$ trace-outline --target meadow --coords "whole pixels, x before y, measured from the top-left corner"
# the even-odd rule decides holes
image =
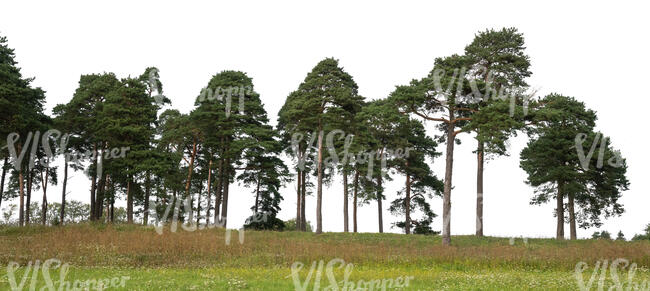
[[[244,231],[242,244],[238,232],[233,230],[228,245],[224,229],[211,229],[171,232],[166,227],[160,235],[153,228],[130,225],[97,225],[83,224],[61,227],[0,227],[0,263],[4,266],[0,271],[0,290],[11,290],[11,283],[25,281],[22,290],[30,290],[32,279],[36,290],[47,290],[48,278],[57,291],[62,282],[68,282],[72,291],[75,282],[94,282],[90,290],[312,290],[332,290],[331,279],[341,288],[361,290],[582,290],[598,290],[600,283],[605,291],[619,284],[622,288],[633,287],[649,290],[650,241],[621,241],[599,240],[558,241],[551,239],[536,239],[454,236],[451,246],[441,246],[440,236],[362,233],[324,233],[319,235],[299,232]],[[62,267],[51,268],[45,278],[43,270],[34,273],[36,260],[42,265],[47,259],[55,259],[69,267],[62,277]],[[617,259],[626,259],[629,265],[620,260],[616,271],[611,264]],[[108,284],[112,278],[116,282],[124,277],[124,284]],[[327,263],[334,264],[331,273],[327,273]],[[577,265],[580,269],[581,283],[576,275]],[[608,264],[604,272],[602,266],[606,259]],[[104,281],[104,288],[96,288],[100,283]],[[292,274],[292,265],[297,272]]]

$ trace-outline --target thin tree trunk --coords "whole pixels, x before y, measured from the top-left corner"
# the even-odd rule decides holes
[[[215,206],[214,219],[215,225],[221,224],[220,209],[222,199],[223,187],[223,181],[224,175],[223,171],[224,167],[224,159],[220,157],[218,172],[218,176],[216,186],[217,188],[215,194]]]
[[[410,235],[411,231],[410,229],[411,227],[410,209],[411,203],[411,182],[410,175],[408,172],[406,175],[406,193],[404,202],[405,212],[405,233]],[[406,164],[407,170],[409,165],[409,164],[407,160]]]
[[[256,193],[255,204],[255,213],[259,212],[258,211],[259,202],[260,184],[260,175],[258,172],[257,179]]]
[[[42,203],[42,214],[41,221],[42,225],[46,225],[47,219],[47,187],[49,176],[49,170],[46,166],[45,170],[45,174],[44,176],[42,171],[41,174],[41,178],[43,194]]]
[[[318,166],[317,181],[317,198],[316,217],[317,223],[316,230],[316,234],[322,234],[322,182],[323,174],[322,169],[323,155],[322,151],[323,137],[322,126],[319,121],[318,150],[318,163],[317,168]]]
[[[110,213],[110,222],[113,223],[115,222],[114,218],[114,214],[115,196],[116,193],[115,188],[115,183],[116,182],[112,181],[111,182],[112,188],[111,186],[112,192],[111,198]]]
[[[301,218],[302,220],[301,225],[302,231],[307,231],[306,209],[306,171],[302,170],[304,171],[301,171],[302,175],[301,184],[302,189],[301,194],[302,198],[301,203]]]
[[[577,236],[576,221],[575,217],[574,200],[574,194],[570,191],[567,196],[568,196],[568,206],[570,225],[570,239],[573,240],[577,240]]]
[[[145,195],[144,204],[143,219],[143,223],[145,226],[148,225],[149,209],[149,203],[151,187],[150,181],[150,177],[149,173],[146,173],[145,184]]]
[[[102,217],[106,218],[103,215],[104,209],[104,205],[106,198],[106,194],[108,190],[108,182],[109,176],[106,172],[101,175],[103,176],[102,181],[101,183],[100,181],[101,186],[99,189],[98,193],[99,193],[97,198],[96,196],[96,206],[97,210],[96,212],[98,219],[102,218]],[[103,163],[102,161],[102,165],[103,167]],[[104,221],[106,220],[105,218]]]
[[[206,215],[206,219],[205,217],[206,222],[206,226],[210,224],[209,220],[211,215],[210,211],[211,209],[211,185],[212,163],[212,159],[210,159],[209,164],[208,173],[207,192],[207,198]]]
[[[302,229],[301,226],[302,219],[301,216],[301,188],[301,172],[298,168],[297,173],[297,189],[296,187],[297,192],[297,196],[296,223],[296,230],[299,231]]]
[[[358,233],[357,224],[357,206],[358,192],[359,174],[358,170],[355,170],[354,186],[353,209],[353,229],[354,233]]]
[[[191,154],[190,161],[188,167],[188,173],[185,188],[185,198],[187,198],[190,194],[189,195],[190,190],[190,186],[193,170],[193,166],[197,150],[197,142],[195,138],[193,141],[192,153]],[[192,215],[191,211],[190,214],[190,220],[192,216]]]
[[[200,223],[200,219],[201,205],[200,196],[202,192],[203,188],[203,182],[204,181],[200,180],[199,187],[197,195],[197,205],[196,210],[197,208],[196,221],[196,222],[197,227]]]
[[[96,209],[95,202],[96,204],[96,187],[98,159],[97,156],[97,145],[93,143],[93,161],[94,171],[91,178],[90,209],[90,220],[92,221],[96,219],[95,213]]]
[[[348,175],[347,171],[343,170],[343,189],[344,195],[343,204],[344,232],[349,232],[349,228],[348,207]]]
[[[20,203],[19,201],[20,206],[19,213],[19,223],[20,227],[25,225],[24,217],[25,219],[24,210],[25,210],[24,203],[24,198],[25,194],[24,187],[24,182],[23,171],[22,169],[18,171],[19,173],[19,189],[20,195],[19,193],[20,199],[19,197]]]
[[[33,184],[33,179],[34,173],[33,175],[33,170],[28,170],[28,176],[27,181],[28,179],[27,192],[26,198],[25,213],[25,222],[26,224],[30,224],[31,210],[31,195]]]
[[[132,224],[133,222],[133,199],[131,191],[131,179],[129,175],[127,183],[127,223]]]
[[[382,182],[381,171],[380,169],[380,174],[377,179],[378,186],[377,195],[378,215],[378,225],[379,233],[383,233],[383,212],[382,199],[383,201],[382,194]]]
[[[0,208],[1,210],[2,198],[4,192],[4,188],[6,173],[6,169],[8,162],[8,157],[6,157],[5,156],[4,161],[2,168],[2,174],[0,182]]]
[[[448,246],[451,242],[451,232],[450,228],[451,222],[451,200],[452,178],[453,159],[454,143],[455,136],[453,124],[448,124],[447,129],[446,161],[446,165],[443,196],[443,221],[442,244]],[[449,108],[449,119],[450,121],[454,119],[454,111]]]
[[[563,198],[562,183],[558,181],[558,191],[556,199],[557,199],[556,213],[557,217],[557,224],[556,239],[559,240],[564,240],[564,209]]]
[[[224,179],[225,184],[224,185],[224,189],[222,201],[222,212],[221,210],[222,219],[223,223],[222,224],[225,229],[227,225],[228,202],[230,175],[230,159],[226,159],[226,163]]]
[[[67,156],[68,155],[64,156],[64,174],[62,188],[61,204],[60,219],[60,225],[64,225],[65,212],[66,198],[66,191],[68,175],[68,165]]]
[[[483,142],[478,141],[477,158],[477,192],[476,215],[476,236],[483,237],[483,183],[484,161],[484,146]]]

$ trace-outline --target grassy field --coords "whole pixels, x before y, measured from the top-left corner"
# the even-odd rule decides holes
[[[599,240],[559,241],[547,239],[510,240],[506,238],[455,236],[451,247],[442,247],[438,236],[383,234],[326,233],[319,235],[296,232],[267,232],[245,231],[242,244],[237,230],[232,232],[230,244],[226,244],[226,232],[222,229],[210,229],[188,232],[180,229],[172,234],[167,227],[161,235],[152,229],[135,226],[76,225],[63,227],[0,228],[0,290],[10,290],[13,282],[18,286],[24,279],[23,290],[30,290],[32,280],[36,290],[46,290],[49,281],[56,291],[60,286],[81,287],[84,282],[94,290],[308,290],[331,288],[333,280],[340,289],[354,290],[582,290],[598,290],[600,283],[605,291],[619,283],[623,290],[650,290],[650,241],[630,242]],[[622,261],[614,271],[612,261],[621,258],[631,263],[626,269]],[[49,259],[56,259],[47,272],[42,264]],[[606,269],[593,267],[602,265],[607,260]],[[576,277],[576,267],[579,262],[579,271]],[[327,264],[333,264],[329,273]],[[589,281],[593,274],[593,279],[589,289]]]

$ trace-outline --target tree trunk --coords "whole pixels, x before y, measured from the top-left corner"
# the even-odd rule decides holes
[[[455,136],[453,124],[448,124],[447,129],[446,161],[446,165],[443,196],[443,221],[442,240],[442,244],[446,246],[450,245],[451,241],[451,232],[450,228],[451,222],[451,200],[452,178],[453,159],[454,143]],[[449,112],[449,119],[450,121],[454,119],[454,111],[450,109]]]
[[[148,225],[149,209],[150,189],[151,191],[150,177],[149,173],[146,173],[145,184],[145,195],[144,204],[143,219],[143,223],[145,226]]]
[[[296,224],[296,230],[299,231],[302,229],[301,226],[302,219],[301,216],[301,188],[301,172],[298,168],[297,173],[297,197]]]
[[[573,240],[577,240],[577,235],[576,222],[574,204],[574,195],[571,191],[569,194],[568,192],[568,206],[570,225],[570,239]]]
[[[479,141],[477,151],[477,192],[476,215],[476,236],[483,237],[483,183],[484,161],[484,143]]]
[[[49,176],[49,169],[45,168],[45,174],[44,176],[42,171],[41,174],[41,178],[43,194],[42,203],[42,214],[41,221],[42,225],[46,225],[47,219],[47,187]]]
[[[411,182],[410,175],[408,172],[406,175],[406,193],[404,202],[405,212],[405,233],[410,235],[411,231],[410,229],[411,227],[410,209],[411,203],[410,205],[411,199]],[[408,168],[408,160],[406,163],[406,167]]]
[[[60,218],[60,225],[64,225],[65,212],[66,196],[66,191],[68,175],[68,165],[67,156],[65,156],[64,159],[64,174],[62,188],[61,205]]]
[[[98,164],[97,151],[97,145],[93,143],[93,161],[94,171],[91,177],[90,210],[90,220],[93,221],[96,219],[95,213],[96,209],[96,191],[97,169]]]
[[[110,222],[113,223],[115,222],[114,218],[114,214],[115,196],[116,193],[115,188],[115,182],[113,181],[111,181],[111,185],[112,193],[111,197],[110,214]]]
[[[257,180],[256,191],[255,208],[255,213],[259,212],[258,211],[259,200],[260,186],[260,174],[258,171]]]
[[[379,233],[383,233],[383,212],[382,199],[383,201],[382,194],[382,182],[381,171],[380,169],[380,174],[377,179],[378,186],[377,195],[378,215],[378,219]]]
[[[19,213],[19,224],[20,226],[24,226],[24,217],[25,219],[24,210],[25,210],[24,203],[24,195],[25,197],[24,188],[24,182],[23,171],[22,169],[18,171],[19,173],[19,193],[20,199],[19,197],[20,203],[19,201],[20,206]]]
[[[197,195],[197,205],[196,210],[197,208],[196,220],[196,222],[197,228],[200,223],[200,217],[201,207],[200,196],[202,192],[203,188],[203,182],[204,181],[200,180],[199,187]]]
[[[191,154],[190,161],[188,167],[188,173],[185,188],[185,197],[183,198],[188,198],[190,190],[190,186],[193,170],[193,166],[197,150],[197,142],[195,138],[193,141],[192,153]],[[190,218],[192,216],[191,212],[190,214]]]
[[[563,198],[562,183],[558,182],[557,204],[556,210],[557,220],[557,224],[556,239],[559,240],[564,240],[564,209]]]
[[[127,210],[127,223],[132,224],[133,222],[133,199],[131,191],[131,179],[129,175],[127,183]]]
[[[302,197],[301,204],[301,218],[302,220],[301,225],[302,231],[307,231],[306,209],[306,171],[302,170],[304,171],[301,171],[302,176],[301,183],[302,191],[301,195]]]
[[[322,234],[322,182],[323,174],[322,170],[323,155],[322,151],[323,137],[322,127],[319,121],[318,149],[317,180],[317,198],[316,217],[317,223],[316,230],[316,234]]]
[[[221,212],[223,223],[223,227],[226,228],[227,226],[228,203],[229,188],[230,168],[230,159],[226,159],[226,163],[224,179],[225,184],[224,185],[224,189],[222,201],[222,208]]]
[[[33,170],[28,170],[28,175],[27,180],[28,182],[27,187],[25,211],[25,222],[27,225],[30,224],[31,208],[31,198],[33,183],[33,179],[34,173],[33,175]]]
[[[343,170],[343,199],[343,208],[344,228],[344,232],[349,232],[349,228],[348,207],[348,175],[347,171]]]
[[[359,174],[358,170],[355,170],[354,186],[353,209],[353,229],[354,233],[358,233],[357,224],[357,206],[358,192]]]
[[[220,158],[218,172],[218,176],[216,186],[217,188],[215,194],[215,206],[214,219],[215,225],[218,225],[221,221],[220,213],[220,209],[222,198],[223,188],[223,184],[224,172],[223,174],[224,166],[224,162],[223,158]]]
[[[5,156],[4,161],[2,168],[2,174],[0,182],[0,208],[1,210],[1,206],[3,197],[4,188],[6,173],[6,169],[8,162],[8,157],[6,157]]]
[[[209,219],[211,215],[210,211],[211,209],[211,185],[212,163],[212,159],[210,159],[209,163],[208,172],[207,191],[207,195],[206,218],[205,217],[206,222],[206,226],[207,226],[211,223],[209,223]]]

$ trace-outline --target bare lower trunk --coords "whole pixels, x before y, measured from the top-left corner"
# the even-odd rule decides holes
[[[564,210],[563,197],[562,184],[560,181],[558,184],[558,191],[556,199],[557,199],[556,213],[557,217],[557,222],[556,239],[559,240],[564,240]]]
[[[476,236],[483,237],[483,183],[484,161],[484,147],[483,143],[479,141],[478,143],[477,156],[477,192],[476,215]]]
[[[220,224],[221,220],[220,216],[220,208],[222,199],[223,187],[223,180],[224,176],[223,172],[224,166],[224,162],[222,158],[219,161],[218,176],[216,186],[215,199],[215,203],[214,210],[215,208],[214,217],[214,222],[216,225]]]
[[[302,218],[301,226],[301,230],[303,231],[307,231],[306,209],[306,170],[305,172],[304,170],[300,172],[302,173],[301,184],[302,191],[301,196],[302,200],[301,201],[301,220]]]
[[[229,164],[230,166],[230,161],[228,158],[226,161],[226,168],[224,178],[224,189],[222,201],[222,209],[221,214],[223,223],[222,224],[222,225],[226,229],[227,225],[228,203],[230,175],[230,171]]]
[[[2,200],[3,198],[4,188],[6,173],[6,169],[8,162],[8,157],[4,157],[4,162],[2,166],[2,174],[0,182],[0,210],[1,208]]]
[[[143,219],[143,223],[144,225],[148,225],[149,210],[149,203],[151,187],[151,185],[150,176],[148,172],[146,175],[145,182],[145,197],[144,202]]]
[[[316,217],[317,223],[316,230],[316,234],[322,233],[322,182],[323,174],[322,170],[323,156],[323,152],[322,154],[323,148],[322,146],[323,142],[323,135],[322,128],[319,123],[318,148],[318,157],[317,172],[318,170],[317,177],[317,198]]]
[[[25,210],[25,222],[26,224],[30,224],[31,212],[31,198],[33,183],[33,171],[29,169],[28,173],[27,182],[28,182],[27,187],[26,199]]]
[[[22,169],[18,171],[19,173],[19,193],[20,199],[19,197],[20,203],[19,201],[20,206],[19,213],[19,224],[20,226],[24,226],[24,220],[25,218],[24,211],[25,213],[24,200],[25,193],[24,188],[24,180],[23,173]]]
[[[572,193],[568,193],[568,206],[570,225],[570,239],[573,240],[577,240],[577,235],[576,222],[574,204],[574,194]]]
[[[197,142],[195,138],[193,141],[192,151],[188,167],[188,171],[185,188],[185,197],[183,198],[187,199],[190,195],[190,188],[193,171],[193,166],[196,155],[197,149]],[[193,216],[192,210],[190,209],[189,217],[190,221],[192,220]]]
[[[353,229],[354,233],[358,233],[357,224],[357,204],[358,190],[359,176],[359,172],[355,170],[354,186],[353,209]]]
[[[344,228],[344,232],[349,232],[348,211],[348,173],[344,169],[343,174],[343,193],[344,191],[343,200],[343,208]]]
[[[296,214],[296,230],[299,231],[302,229],[301,225],[302,221],[301,214],[301,199],[302,201],[301,194],[301,172],[299,169],[297,172],[297,198],[296,207],[297,205]]]
[[[377,197],[378,213],[378,227],[379,233],[383,233],[383,212],[382,199],[383,201],[382,192],[382,181],[381,172],[380,175],[377,179],[378,187]]]
[[[90,220],[93,221],[96,219],[95,213],[96,209],[96,190],[97,184],[96,186],[97,178],[97,168],[98,164],[97,151],[97,145],[93,143],[93,161],[94,171],[91,178],[90,204]]]
[[[256,191],[255,208],[255,213],[259,212],[258,211],[259,206],[259,202],[260,184],[260,175],[258,172],[257,179]]]
[[[64,174],[62,188],[61,205],[60,216],[59,221],[60,219],[60,224],[63,225],[64,223],[65,214],[66,196],[66,192],[68,173],[68,163],[67,158],[66,156],[64,163]]]
[[[127,188],[126,193],[127,191],[127,223],[132,224],[133,222],[133,200],[131,188],[132,181],[131,183],[131,179],[129,176],[127,183]]]
[[[405,212],[405,233],[410,235],[411,231],[411,220],[410,216],[411,196],[411,183],[410,174],[406,173],[406,193],[404,202]],[[408,161],[407,164],[407,169],[408,167]]]
[[[42,207],[41,211],[42,211],[41,223],[42,225],[46,225],[47,219],[47,186],[49,178],[49,170],[48,168],[44,169],[45,173],[44,176],[42,171],[41,173],[41,177],[43,194],[42,203]]]
[[[452,124],[448,124],[447,132],[446,159],[446,165],[443,196],[443,221],[442,240],[442,244],[448,246],[451,242],[451,232],[450,228],[451,222],[451,201],[452,179],[453,160],[454,142],[455,136],[454,131],[454,127]],[[454,118],[452,109],[450,111],[450,121]]]
[[[210,212],[211,208],[211,189],[212,182],[211,184],[212,178],[211,179],[212,169],[212,159],[210,159],[209,164],[208,172],[207,193],[206,218],[205,217],[206,222],[206,226],[210,224],[209,218],[210,220],[211,214]]]

